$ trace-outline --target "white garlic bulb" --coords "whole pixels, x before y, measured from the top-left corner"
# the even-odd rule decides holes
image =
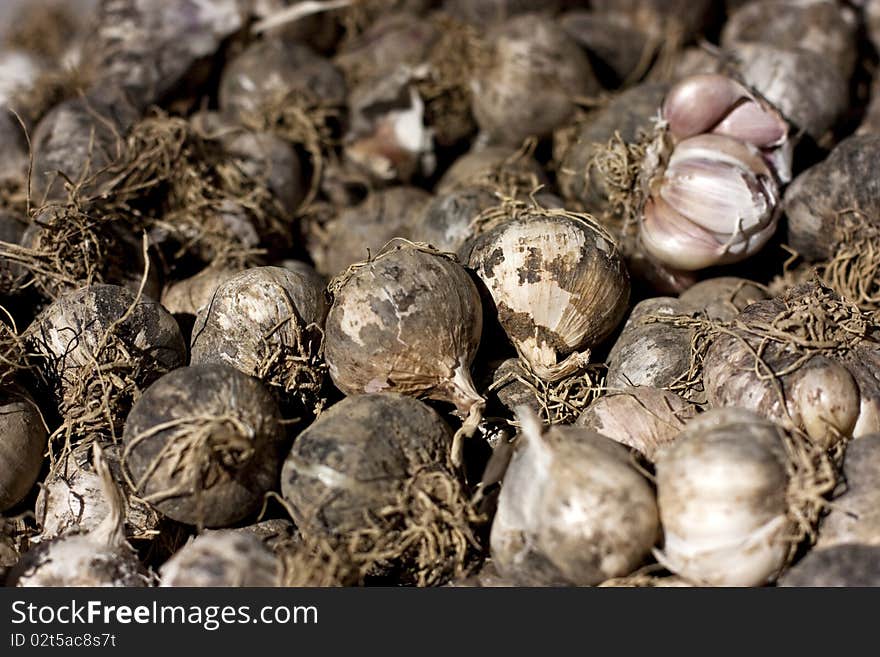
[[[668,569],[696,584],[719,586],[754,586],[769,582],[778,574],[788,559],[793,528],[789,518],[787,454],[778,427],[750,411],[734,408],[713,409],[694,419],[670,446],[661,451],[656,462],[658,501],[665,538],[663,550],[655,551],[656,558]]]
[[[26,553],[12,571],[9,584],[21,587],[125,587],[145,586],[151,584],[151,578],[139,560],[137,554],[125,539],[124,526],[124,497],[115,482],[103,457],[101,449],[95,443],[94,454],[94,467],[101,477],[109,509],[101,523],[86,533],[72,533],[38,545]]]
[[[611,578],[630,574],[647,555],[657,537],[659,526],[654,493],[647,481],[633,466],[628,451],[613,441],[586,428],[557,425],[544,431],[535,415],[525,407],[518,407],[518,414],[522,427],[516,451],[505,475],[490,539],[493,562],[502,577],[526,585],[594,585]]]
[[[561,379],[585,365],[589,359],[590,348],[598,344],[616,328],[626,311],[630,289],[629,277],[618,248],[611,237],[587,218],[560,211],[536,211],[527,210],[514,219],[503,223],[478,237],[470,250],[469,263],[486,285],[497,307],[499,321],[520,355],[542,379],[551,381]]]
[[[780,189],[773,172],[761,156],[757,147],[722,135],[702,134],[684,140],[675,147],[663,176],[652,183],[652,194],[645,204],[640,224],[641,242],[648,253],[667,265],[680,269],[691,270],[740,261],[760,250],[775,232],[779,215]]]

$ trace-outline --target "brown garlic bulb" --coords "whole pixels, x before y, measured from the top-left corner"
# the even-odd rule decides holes
[[[846,78],[851,74],[856,60],[858,19],[854,7],[832,0],[751,0],[731,14],[724,26],[721,37],[721,45],[726,48],[739,44],[752,42],[769,44],[783,49],[802,49],[814,52],[833,63]]]
[[[219,286],[237,274],[237,270],[223,266],[212,265],[203,269],[193,276],[170,284],[163,290],[161,298],[162,306],[172,314],[196,315],[201,309],[210,303],[211,299]]]
[[[844,139],[834,148],[826,159],[800,174],[787,189],[785,195],[785,212],[788,219],[787,243],[809,261],[832,258],[846,239],[846,231],[854,231],[856,237],[863,235],[867,236],[880,230],[880,181],[874,176],[865,174],[880,166],[880,134],[861,134]]]
[[[161,578],[159,586],[164,587],[274,587],[280,585],[282,568],[281,560],[253,534],[232,530],[210,530],[202,533],[181,548],[164,563],[160,570]]]
[[[378,253],[393,238],[420,239],[415,230],[423,209],[430,199],[430,195],[420,188],[407,186],[396,186],[374,191],[360,204],[342,209],[339,214],[314,230],[307,248],[317,271],[326,276],[336,276],[352,265]]]
[[[575,110],[574,97],[589,96],[598,92],[599,87],[588,60],[577,44],[552,20],[531,13],[513,18],[490,31],[485,39],[491,45],[487,63],[477,70],[472,80],[473,110],[476,121],[492,142],[516,146],[530,136],[545,136],[568,119]]]
[[[379,181],[409,180],[417,173],[432,175],[436,164],[433,147],[433,132],[425,123],[425,104],[414,85],[419,73],[406,68],[401,68],[377,78],[370,78],[353,88],[349,96],[350,130],[346,136],[344,152],[347,159]]]
[[[13,507],[27,495],[38,479],[48,443],[47,431],[40,411],[36,403],[26,391],[17,387],[0,389],[0,511],[5,511]]]
[[[346,79],[356,86],[366,80],[379,76],[383,76],[403,67],[414,67],[423,62],[430,52],[431,48],[441,35],[433,22],[408,11],[386,11],[361,33],[341,45],[340,50],[334,59],[334,63],[345,72]]]
[[[779,579],[778,586],[783,587],[849,587],[880,587],[880,547],[873,545],[865,545],[857,543],[848,543],[825,548],[814,547],[807,555]]]
[[[609,388],[620,388],[630,386],[649,386],[665,389],[683,382],[691,366],[691,346],[694,335],[694,329],[676,324],[675,317],[698,314],[714,321],[731,321],[742,309],[757,301],[767,299],[767,294],[761,287],[747,280],[734,277],[717,277],[700,282],[682,294],[678,299],[667,297],[655,297],[644,300],[635,305],[607,359],[608,369],[606,383]],[[680,392],[691,401],[697,403],[705,402],[703,395],[692,389]]]
[[[271,388],[298,396],[306,406],[311,406],[319,392],[325,375],[319,363],[319,350],[324,319],[327,311],[323,280],[316,272],[300,273],[278,267],[267,266],[251,268],[238,273],[219,286],[208,303],[198,314],[193,328],[191,346],[191,364],[220,363],[231,366],[248,375],[258,378]]]
[[[279,39],[267,39],[254,43],[229,63],[223,72],[219,90],[219,103],[222,111],[240,119],[251,113],[260,111],[268,104],[274,103],[291,94],[306,94],[313,100],[322,104],[333,105],[342,104],[346,94],[346,86],[342,74],[328,61],[312,52],[308,47],[295,43],[288,43]]]
[[[630,290],[629,276],[614,240],[587,215],[575,215],[559,210],[536,209],[522,209],[515,217],[478,236],[469,253],[469,263],[487,287],[498,310],[498,319],[520,355],[540,378],[551,381],[568,376],[588,363],[591,348],[602,342],[618,325],[626,311]]]
[[[371,261],[359,265],[335,283],[335,297],[326,321],[325,356],[333,382],[346,394],[385,392],[394,392],[452,402],[462,414],[478,413],[484,403],[471,378],[470,369],[480,341],[482,326],[482,308],[478,290],[463,267],[445,256],[404,242],[396,245]]]
[[[436,185],[435,192],[440,194],[472,184],[476,181],[494,181],[509,176],[522,181],[535,181],[534,187],[547,182],[546,175],[538,162],[529,154],[509,146],[492,145],[481,147],[476,145],[459,157],[450,165]]]

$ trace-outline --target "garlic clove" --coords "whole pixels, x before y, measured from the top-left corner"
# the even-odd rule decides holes
[[[680,161],[668,169],[659,190],[660,195],[674,210],[708,231],[730,235],[743,231],[749,231],[764,224],[772,209],[758,182],[748,170],[717,161],[701,160]]]
[[[690,221],[674,209],[660,197],[651,197],[646,202],[640,222],[640,240],[645,250],[652,256],[663,263],[681,270],[693,271],[711,266],[716,263],[721,245],[713,234]]]
[[[763,107],[754,101],[746,101],[738,105],[719,123],[713,128],[712,133],[729,137],[752,144],[761,148],[769,148],[781,145],[787,139],[788,129],[786,122],[775,112]]]
[[[851,434],[860,413],[860,393],[855,381],[849,371],[841,365],[831,360],[823,358],[815,358],[809,364],[798,371],[797,379],[792,386],[791,401],[800,417],[800,423],[813,441],[822,446],[829,448],[840,439]]]
[[[668,166],[672,167],[679,162],[694,159],[702,159],[721,162],[729,165],[741,167],[753,171],[755,175],[761,176],[772,177],[772,173],[764,159],[760,150],[756,147],[727,136],[708,133],[686,139],[677,144],[669,159]]]
[[[668,123],[671,134],[677,139],[683,139],[709,131],[720,122],[740,99],[749,97],[748,91],[735,81],[721,74],[708,73],[689,76],[674,86],[667,95],[662,107],[662,116]]]

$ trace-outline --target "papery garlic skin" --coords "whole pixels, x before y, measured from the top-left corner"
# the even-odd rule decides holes
[[[637,451],[650,461],[654,460],[657,451],[674,440],[684,428],[686,421],[694,417],[697,408],[674,393],[648,386],[641,386],[612,390],[595,400],[577,419],[576,425],[587,427]]]
[[[658,501],[665,538],[663,551],[655,551],[658,560],[671,571],[697,584],[719,586],[757,586],[772,580],[785,564],[789,554],[792,523],[788,518],[786,453],[777,426],[742,408],[713,409],[693,420],[671,446],[661,451],[656,462]]]
[[[462,413],[469,413],[484,402],[472,381],[469,369],[475,357],[482,331],[482,307],[478,289],[462,266],[441,255],[406,244],[397,246],[355,269],[339,287],[326,321],[325,356],[329,372],[336,386],[346,394],[392,392],[449,401]]]
[[[779,214],[780,188],[772,172],[763,160],[757,148],[724,136],[704,134],[684,140],[676,146],[661,178],[654,182],[651,196],[646,202],[640,224],[640,237],[646,251],[665,264],[682,270],[692,270],[740,261],[759,251],[775,232]]]
[[[629,574],[640,564],[654,543],[659,528],[654,494],[644,477],[632,466],[627,450],[609,439],[586,428],[556,426],[545,431],[532,413],[520,408],[518,412],[523,428],[517,449],[505,476],[490,539],[493,562],[503,577],[524,585],[594,585],[613,577]]]
[[[480,236],[475,242],[469,256],[469,264],[486,285],[497,307],[499,321],[521,356],[542,379],[557,380],[587,364],[590,348],[598,344],[616,328],[626,310],[630,289],[629,277],[616,244],[597,227],[570,215],[548,211],[508,221]]]

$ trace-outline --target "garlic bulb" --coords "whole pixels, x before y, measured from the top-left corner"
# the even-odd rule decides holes
[[[826,54],[800,49],[784,49],[773,44],[745,43],[736,45],[732,52],[737,62],[736,68],[747,85],[756,90],[799,130],[803,131],[816,140],[821,140],[829,129],[844,115],[849,103],[848,80]]]
[[[164,515],[176,521],[201,527],[225,527],[235,524],[259,509],[265,494],[276,485],[286,435],[277,403],[260,381],[225,364],[204,364],[179,368],[165,375],[146,390],[131,410],[125,423],[123,461],[130,483],[140,497]]]
[[[759,251],[775,232],[779,214],[780,189],[773,173],[756,147],[722,135],[703,134],[683,140],[675,147],[662,178],[653,185],[652,194],[645,204],[640,223],[641,243],[648,252],[662,262],[679,269],[691,270],[740,261]]]
[[[95,445],[94,467],[101,477],[105,496],[109,504],[109,511],[99,525],[86,533],[73,533],[38,545],[25,554],[10,575],[10,584],[21,587],[132,587],[149,585],[150,578],[138,559],[137,554],[125,540],[124,527],[124,500],[121,492],[114,481],[100,449]]]
[[[175,553],[160,569],[160,587],[269,587],[280,586],[282,568],[280,559],[253,534],[232,530],[215,530],[202,533]]]
[[[209,304],[218,287],[237,274],[237,270],[219,265],[210,265],[191,277],[171,283],[162,291],[161,302],[163,307],[169,312],[175,315],[190,315],[195,316],[203,308]]]
[[[595,400],[577,419],[576,425],[585,427],[634,449],[652,462],[658,450],[675,439],[685,427],[685,423],[696,415],[696,407],[675,394],[661,389],[644,386],[612,390]]]
[[[309,48],[298,43],[289,43],[277,38],[272,38],[254,42],[226,66],[222,75],[218,92],[220,109],[234,118],[244,118],[285,97],[306,94],[315,101],[329,105],[343,104],[346,93],[346,86],[341,72],[327,60],[312,52]]]
[[[661,451],[656,461],[658,502],[665,539],[662,551],[655,551],[658,560],[671,571],[697,584],[720,586],[755,586],[771,581],[787,562],[793,528],[788,516],[787,488],[788,484],[787,456],[778,428],[763,418],[742,409],[726,408],[708,411],[689,422],[684,432],[667,448]]]
[[[16,387],[0,389],[0,513],[13,507],[27,495],[36,482],[40,473],[48,443],[47,429],[37,404],[25,390]]]
[[[358,579],[392,569],[404,581],[424,585],[439,584],[460,573],[470,561],[474,541],[470,528],[471,508],[460,479],[461,473],[448,462],[454,436],[439,414],[423,402],[400,394],[351,395],[332,407],[296,437],[281,473],[281,492],[307,546],[322,541],[333,549],[343,569],[353,565]],[[295,578],[307,575],[293,569]]]
[[[475,413],[483,406],[483,399],[474,387],[470,371],[480,340],[482,325],[481,301],[477,288],[461,265],[442,255],[410,244],[398,244],[371,261],[358,266],[337,282],[334,301],[326,320],[325,358],[333,381],[347,395],[388,391],[452,402],[463,414]]]
[[[878,486],[878,474],[880,474],[880,434],[871,434],[852,441],[847,445],[843,465],[843,477],[845,484],[829,504],[829,512],[820,525],[817,548],[825,548],[840,544],[857,543],[867,545],[880,546],[880,486]]]
[[[853,7],[835,0],[751,0],[740,7],[730,15],[724,26],[721,36],[721,45],[726,48],[742,43],[754,42],[767,44],[786,49],[802,49],[814,52],[833,63],[847,78],[852,72],[857,54],[859,19]]]
[[[499,321],[520,355],[540,378],[551,381],[560,379],[583,367],[589,361],[590,349],[606,338],[618,325],[626,310],[630,289],[629,277],[618,249],[611,237],[588,217],[552,210],[525,209],[514,218],[478,236],[469,253],[469,264],[487,287],[497,308]]]
[[[225,40],[240,30],[245,23],[244,7],[238,0],[221,0],[186,2],[175,0],[154,0],[150,2],[135,0],[119,0],[99,3],[97,27],[92,34],[88,50],[97,61],[99,88],[122,87],[126,92],[126,99],[142,110],[158,101],[186,78],[199,60],[214,55]],[[187,83],[196,83],[190,76]]]
[[[880,343],[870,335],[859,336],[864,319],[827,288],[810,284],[790,289],[784,296],[751,304],[738,315],[732,327],[714,339],[703,360],[702,378],[709,403],[714,407],[733,406],[747,408],[792,430],[802,430],[817,444],[829,446],[844,437],[880,431],[876,423],[880,388],[870,375],[871,363],[880,363]]]
[[[781,578],[778,584],[783,587],[880,587],[880,547],[873,545],[864,545],[857,543],[848,543],[825,548],[814,548],[799,562]]]
[[[501,576],[523,585],[595,585],[609,578],[629,574],[642,562],[655,542],[659,529],[656,502],[651,486],[633,466],[627,451],[611,440],[585,428],[557,426],[545,430],[530,411],[523,409],[518,413],[522,428],[514,455],[505,475],[490,538],[492,560]]]
[[[101,474],[93,466],[91,460],[92,446],[87,442],[79,445],[56,461],[41,486],[34,511],[40,530],[38,541],[43,542],[65,534],[90,531],[97,527],[110,512],[111,500],[107,498]],[[160,517],[142,501],[128,495],[125,500],[124,517],[126,536],[130,539],[150,540],[159,535]],[[124,480],[121,471],[121,445],[109,443],[103,446],[104,455],[115,481],[121,486]]]
[[[385,189],[380,189],[370,193],[362,203],[344,208],[334,217],[313,231],[308,244],[308,250],[318,272],[330,277],[338,275],[352,265],[380,252],[383,247],[394,238],[417,239],[416,230],[423,209],[432,197],[424,190],[410,186],[395,186]]]
[[[423,73],[403,67],[376,79],[371,78],[352,89],[349,96],[350,129],[345,139],[344,153],[347,159],[380,181],[409,180],[417,173],[429,176],[434,172],[435,164],[433,132],[426,124],[425,105],[414,84]]]
[[[309,411],[320,393],[324,375],[319,353],[324,319],[327,311],[323,280],[316,272],[299,273],[278,267],[267,266],[250,268],[234,275],[216,289],[209,304],[202,308],[195,319],[191,344],[191,364],[220,363],[231,366],[248,375],[256,377],[272,388],[297,397]]]
[[[791,161],[794,142],[790,137],[788,124],[779,112],[766,101],[734,80],[724,75],[708,73],[694,75],[686,78],[672,87],[664,100],[661,113],[674,139],[678,141],[706,133],[721,135],[761,148],[761,153],[782,184],[791,179]]]
[[[683,315],[689,311],[678,299],[667,297],[653,297],[639,302],[634,307],[606,360],[608,365],[606,384],[610,389],[620,389],[632,386],[646,386],[666,389],[686,373],[690,365],[692,332],[687,327],[678,327],[662,322],[646,321],[650,318],[673,317]]]
[[[827,158],[800,174],[787,189],[785,195],[785,211],[788,221],[787,243],[809,261],[829,259],[835,256],[843,242],[847,240],[847,232],[854,232],[854,238],[880,230],[880,180],[866,173],[880,167],[880,134],[861,134],[844,139],[831,152]]]
[[[490,45],[485,62],[474,74],[471,83],[473,95],[473,112],[480,129],[495,143],[517,146],[530,136],[546,136],[570,117],[575,109],[574,99],[578,96],[590,96],[600,89],[589,61],[579,47],[553,20],[533,14],[516,16],[491,30],[485,38]]]

